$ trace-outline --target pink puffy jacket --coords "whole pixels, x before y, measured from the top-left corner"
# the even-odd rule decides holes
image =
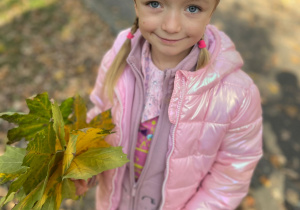
[[[173,91],[168,113],[169,119],[173,126],[173,131],[169,139],[169,152],[167,159],[164,182],[162,188],[162,201],[160,209],[167,210],[185,209],[190,210],[202,209],[213,210],[224,209],[228,210],[237,208],[243,197],[247,194],[252,175],[257,163],[262,155],[262,112],[259,91],[249,76],[240,69],[243,64],[242,60],[233,43],[224,33],[219,31],[214,26],[208,25],[206,31],[211,57],[210,63],[204,68],[193,72],[180,70],[176,72]],[[91,95],[91,100],[95,105],[88,114],[89,120],[97,114],[112,107],[112,114],[116,129],[116,133],[108,137],[106,141],[115,146],[122,146],[124,152],[128,153],[129,145],[128,126],[134,83],[134,78],[128,64],[115,89],[115,98],[113,107],[109,102],[107,98],[101,94],[102,81],[105,77],[105,73],[125,40],[128,30],[119,33],[112,48],[106,54],[100,67],[95,87]],[[98,176],[99,185],[96,195],[96,202],[97,210],[117,209],[120,202],[122,183],[125,167],[107,171]],[[138,31],[132,41],[132,45],[138,45],[137,40],[140,35]]]

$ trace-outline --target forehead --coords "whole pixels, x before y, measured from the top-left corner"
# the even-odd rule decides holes
[[[172,3],[176,3],[180,2],[185,3],[205,3],[207,4],[212,3],[216,3],[217,0],[158,0],[162,2]],[[136,1],[143,2],[148,0],[134,0],[136,3]]]

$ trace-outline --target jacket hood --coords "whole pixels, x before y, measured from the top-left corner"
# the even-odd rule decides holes
[[[189,85],[188,90],[188,94],[197,94],[214,86],[218,83],[224,78],[228,75],[235,71],[239,70],[244,64],[240,54],[236,49],[234,44],[226,34],[220,31],[215,27],[208,24],[205,35],[205,40],[208,46],[208,50],[210,53],[210,59],[209,63],[205,67],[194,72],[188,72],[180,71],[180,74],[184,77]]]

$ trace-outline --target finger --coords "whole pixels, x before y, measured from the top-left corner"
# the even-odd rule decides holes
[[[87,184],[89,188],[90,188],[96,185],[97,183],[97,178],[98,177],[94,176],[88,180],[88,184]]]

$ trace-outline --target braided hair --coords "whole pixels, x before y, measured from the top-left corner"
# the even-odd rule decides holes
[[[126,39],[120,50],[114,59],[112,63],[107,72],[104,82],[102,90],[104,92],[106,91],[108,97],[111,102],[113,102],[114,88],[118,80],[122,74],[126,65],[126,60],[131,50],[131,39]],[[132,27],[131,28],[131,34],[133,34],[137,31],[138,27],[138,18],[136,18],[134,23]]]

